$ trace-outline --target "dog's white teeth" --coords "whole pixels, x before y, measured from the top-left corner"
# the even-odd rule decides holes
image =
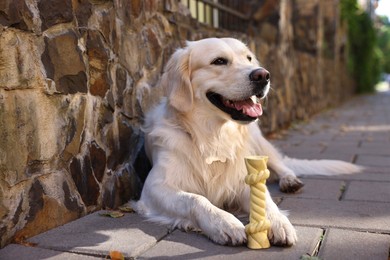
[[[257,99],[256,95],[253,95],[253,97],[252,95],[250,99],[255,103],[257,103]]]
[[[254,104],[259,104],[261,102],[261,98],[260,98],[255,95],[251,97],[251,101],[252,100]]]

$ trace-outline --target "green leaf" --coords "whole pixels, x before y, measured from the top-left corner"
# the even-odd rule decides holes
[[[117,218],[125,216],[123,215],[125,214],[119,211],[106,211],[108,212],[100,213],[98,214],[101,216],[109,217],[113,218]]]

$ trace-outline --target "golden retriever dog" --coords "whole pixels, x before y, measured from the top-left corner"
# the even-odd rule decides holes
[[[241,41],[230,38],[210,38],[197,41],[188,42],[186,47],[176,51],[168,62],[160,83],[166,94],[159,105],[147,113],[144,127],[146,152],[152,163],[152,168],[145,182],[140,200],[131,203],[135,210],[150,220],[186,230],[199,229],[214,242],[221,244],[239,245],[246,242],[245,226],[232,213],[249,212],[249,186],[243,182],[247,173],[243,157],[251,155],[267,155],[269,159],[268,166],[280,180],[280,190],[293,193],[304,185],[294,174],[323,174],[350,173],[359,171],[359,167],[349,163],[338,161],[320,160],[314,161],[290,159],[283,156],[263,137],[256,121],[262,114],[261,100],[266,96],[270,88],[270,73],[260,66],[254,55]],[[297,240],[296,231],[283,211],[279,210],[267,190],[266,199],[267,218],[272,222],[268,235],[272,245],[293,245]]]

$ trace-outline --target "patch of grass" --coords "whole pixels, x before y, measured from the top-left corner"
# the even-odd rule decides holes
[[[324,228],[322,231],[322,234],[319,239],[312,253],[311,254],[307,253],[306,254],[301,256],[300,259],[301,260],[321,260],[320,256],[319,258],[318,256],[321,246],[325,237],[326,231]]]
[[[303,255],[300,257],[300,260],[320,260],[322,259],[316,256],[304,255]]]
[[[343,181],[340,186],[339,190],[340,192],[338,198],[339,202],[341,200],[346,190],[346,182]]]

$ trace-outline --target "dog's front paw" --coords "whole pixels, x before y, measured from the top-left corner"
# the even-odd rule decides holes
[[[304,185],[296,176],[292,175],[287,175],[283,177],[282,177],[279,182],[279,186],[281,191],[287,193],[294,193],[299,191]]]
[[[297,241],[297,237],[295,228],[292,225],[286,216],[281,213],[280,213],[275,216],[273,216],[271,220],[270,218],[271,225],[270,229],[268,233],[268,237],[271,243],[272,244],[278,246],[290,246],[294,245]]]
[[[213,242],[223,245],[240,245],[246,243],[247,237],[245,231],[245,226],[235,217],[231,214],[227,212],[223,212],[222,214],[214,215],[214,217],[218,217],[213,219],[208,223],[202,229],[208,236]]]

